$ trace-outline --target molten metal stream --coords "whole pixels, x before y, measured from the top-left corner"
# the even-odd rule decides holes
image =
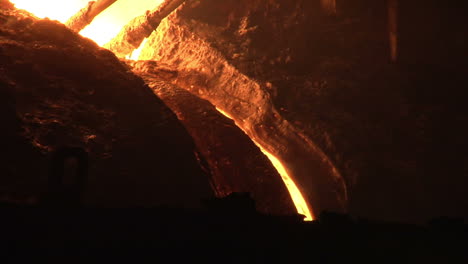
[[[305,216],[304,221],[310,221],[314,220],[313,216],[308,206],[308,205],[299,189],[287,172],[286,168],[283,165],[278,158],[277,158],[260,145],[255,139],[251,138],[251,139],[269,159],[280,175],[283,181],[289,192],[298,213]],[[222,110],[216,107],[217,111],[235,122],[235,120],[228,114]]]
[[[252,139],[252,140],[260,149],[270,160],[272,164],[277,170],[286,186],[289,192],[298,213],[305,216],[304,221],[310,221],[314,220],[313,217],[303,196],[298,188],[295,183],[288,174],[285,167],[282,164],[274,155],[270,153],[262,147],[259,143]]]
[[[114,37],[125,24],[134,17],[143,13],[147,10],[151,9],[163,2],[162,0],[146,1],[120,0],[96,17],[95,21],[79,33],[82,35],[92,39],[101,46]],[[67,1],[59,0],[9,0],[19,8],[24,9],[32,13],[41,18],[47,17],[58,20],[63,23],[87,4],[89,0],[71,0]],[[286,169],[278,159],[264,148],[252,138],[252,140],[269,159],[277,170],[286,186],[294,203],[298,213],[304,215],[306,221],[312,221],[313,217],[309,208],[299,189],[288,174]],[[146,39],[138,49],[133,51],[126,59],[137,60],[146,41]],[[217,108],[220,113],[233,120],[227,113]]]

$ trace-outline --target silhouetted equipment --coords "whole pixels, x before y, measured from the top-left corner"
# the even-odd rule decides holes
[[[461,218],[440,217],[432,219],[428,222],[431,228],[439,231],[452,232],[461,232],[466,228],[465,219]]]
[[[325,211],[323,211],[319,216],[318,221],[322,224],[330,226],[350,226],[354,224],[354,222],[350,215],[333,212]]]
[[[205,204],[207,208],[213,211],[223,213],[251,214],[256,214],[256,208],[254,199],[251,197],[250,193],[239,192],[235,192],[223,198],[216,198],[205,201]]]
[[[88,165],[88,154],[83,148],[69,147],[59,148],[54,154],[53,152],[51,173],[49,177],[48,190],[42,202],[47,206],[62,206],[73,207],[80,206],[87,181]],[[76,161],[75,179],[71,184],[65,183],[67,163],[70,159]]]

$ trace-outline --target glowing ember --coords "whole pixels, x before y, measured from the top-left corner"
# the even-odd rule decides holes
[[[289,192],[298,213],[305,216],[305,221],[310,221],[314,220],[313,216],[304,198],[299,189],[294,182],[287,172],[286,168],[283,165],[276,157],[265,149],[257,142],[251,138],[252,140],[260,149],[270,160],[272,164],[277,170],[286,186]],[[235,120],[231,116],[222,110],[218,108],[216,108],[219,112],[230,119]]]
[[[148,40],[148,38],[145,38],[142,42],[140,46],[129,55],[125,57],[127,58],[125,59],[132,60],[138,60],[141,53],[143,49],[143,48]]]

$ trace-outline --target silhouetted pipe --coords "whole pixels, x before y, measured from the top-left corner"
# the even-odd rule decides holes
[[[51,173],[49,177],[48,187],[48,191],[43,201],[47,206],[68,206],[72,207],[81,205],[82,197],[86,187],[88,170],[88,154],[83,148],[65,147],[53,152],[52,161]],[[65,172],[65,167],[66,161],[71,158],[74,158],[77,162],[77,170],[75,182],[69,188],[64,184]]]

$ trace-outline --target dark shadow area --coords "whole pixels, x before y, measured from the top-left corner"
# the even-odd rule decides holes
[[[83,148],[69,147],[63,147],[53,153],[51,171],[48,183],[48,191],[42,198],[42,205],[50,207],[61,207],[65,206],[74,207],[80,207],[83,203],[83,195],[84,195],[88,178],[88,154]]]
[[[466,263],[468,256],[466,249],[468,241],[468,227],[463,219],[443,217],[435,218],[424,225],[413,225],[360,219],[349,215],[332,212],[322,212],[317,220],[304,223],[302,215],[269,215],[256,211],[256,203],[249,193],[233,193],[223,198],[212,198],[201,201],[203,207],[198,209],[185,209],[168,205],[150,208],[117,208],[89,207],[83,205],[83,195],[86,191],[88,172],[88,153],[80,147],[63,147],[51,154],[51,166],[47,190],[38,204],[24,204],[0,202],[0,242],[2,263],[20,263],[28,261],[63,261],[75,263],[87,263],[91,261],[160,261],[218,263],[220,259],[228,263],[277,263],[316,262],[320,263],[371,262],[398,263],[412,261],[419,263]]]
[[[114,209],[106,208],[61,208],[0,205],[0,231],[2,235],[0,242],[2,263],[19,263],[25,261],[63,261],[75,263],[88,263],[92,261],[155,261],[219,263],[220,259],[225,263],[366,263],[375,261],[382,263],[466,263],[468,256],[466,249],[468,238],[468,229],[462,219],[438,218],[423,226],[411,225],[367,220],[330,212],[323,212],[317,221],[303,222],[299,215],[276,216],[257,213],[253,207],[255,202],[245,193],[231,195],[225,198],[205,201],[206,209],[194,210],[167,207]]]

